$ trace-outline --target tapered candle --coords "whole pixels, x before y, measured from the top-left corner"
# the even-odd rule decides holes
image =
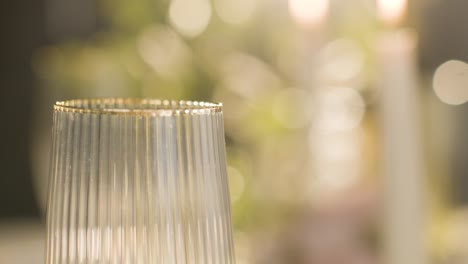
[[[405,11],[406,0],[378,0],[379,16],[390,29],[380,33],[377,38],[376,49],[380,72],[379,79],[380,116],[382,129],[383,143],[383,158],[384,238],[385,263],[392,264],[409,263],[414,264],[427,264],[427,259],[424,246],[424,166],[423,162],[418,90],[417,78],[416,53],[417,38],[415,33],[407,29],[398,29],[397,26]]]

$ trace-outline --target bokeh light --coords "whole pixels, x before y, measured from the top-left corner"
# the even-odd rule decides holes
[[[217,13],[221,20],[228,24],[237,25],[247,22],[252,16],[255,10],[257,4],[256,0],[214,0],[214,6]]]
[[[406,8],[407,0],[377,0],[377,7],[378,13],[380,18],[387,23],[392,23],[390,24],[398,23],[402,18],[404,14]]]
[[[365,112],[365,105],[364,100],[358,91],[349,87],[322,87],[316,93],[316,97],[317,107],[314,122],[309,131],[309,148],[311,155],[311,176],[310,190],[311,200],[322,201],[332,198],[344,190],[355,185],[362,176],[362,131],[360,124]]]
[[[342,131],[324,132],[319,131],[318,133],[311,130],[310,139],[310,143],[311,149],[319,158],[321,160],[344,161],[349,160],[356,160],[358,157],[361,142],[359,134],[362,130],[356,128],[349,131]]]
[[[187,67],[190,62],[191,53],[189,48],[177,34],[167,27],[157,26],[150,26],[141,33],[138,39],[137,46],[138,44],[138,51],[143,61],[147,63],[153,70],[163,78],[174,79],[178,78],[185,67]]]
[[[187,37],[195,37],[199,35],[204,32],[208,25],[210,21],[212,13],[211,3],[207,0],[172,0],[169,9],[169,16],[171,24],[176,28],[178,32]]]
[[[311,193],[313,198],[318,200],[331,198],[342,191],[355,185],[362,178],[362,165],[361,161],[362,149],[362,130],[358,128],[348,131],[341,131],[327,132],[310,130],[310,146],[313,157],[312,168],[312,174]]]
[[[344,39],[338,39],[331,42],[323,49],[320,55],[321,57],[322,64],[319,70],[319,77],[324,81],[336,83],[343,83],[357,77],[362,72],[364,64],[364,55],[362,50],[354,40],[342,38]]]
[[[451,60],[446,62],[439,66],[435,72],[433,79],[433,88],[435,93],[442,102],[452,105],[457,105],[465,103],[468,99],[468,64],[461,61],[455,60]]]
[[[433,26],[418,36],[422,40],[419,44],[398,24],[402,21],[417,22],[417,30],[432,25],[422,21],[427,14],[417,8],[428,2],[436,6],[443,1],[411,1],[411,17],[404,18],[408,0],[295,0],[275,1],[253,0],[138,0],[134,2],[105,0],[97,9],[96,27],[71,38],[54,40],[50,46],[37,52],[34,68],[41,82],[41,108],[40,135],[50,135],[49,111],[52,100],[63,98],[112,96],[147,97],[222,102],[227,151],[228,172],[233,210],[233,222],[238,239],[236,247],[239,263],[328,263],[325,259],[309,261],[301,256],[316,254],[306,251],[313,242],[333,258],[337,247],[331,243],[320,243],[320,232],[305,236],[304,228],[290,220],[302,214],[308,214],[307,225],[316,226],[317,204],[327,208],[322,198],[333,197],[345,204],[357,196],[349,191],[365,183],[375,192],[381,191],[379,170],[386,158],[379,153],[386,136],[381,135],[381,104],[385,99],[395,111],[407,102],[423,113],[421,128],[426,135],[420,139],[437,150],[429,153],[428,179],[457,177],[452,160],[461,148],[453,138],[463,138],[461,117],[464,107],[449,107],[443,104],[458,105],[468,101],[468,65],[461,61],[448,61],[435,70],[433,63],[452,58],[463,58],[459,49],[445,54],[444,43],[433,42],[425,35],[439,29]],[[462,244],[466,226],[461,224],[465,219],[446,224],[454,227],[446,238],[441,235],[437,245],[445,243],[459,252],[467,249]],[[39,151],[34,151],[35,167],[41,167],[41,178],[47,179],[47,164],[44,150],[49,148],[46,136],[36,139]],[[406,90],[413,92],[410,97],[403,95],[398,98],[383,97],[379,86],[392,87],[410,80]],[[278,246],[269,252],[258,250],[262,229],[271,234],[271,242]],[[275,236],[275,230],[295,229],[298,247]],[[369,254],[387,253],[374,238]],[[433,188],[440,197],[453,195],[438,184]],[[401,154],[411,150],[411,144],[401,144]],[[267,261],[261,262],[251,256],[265,254]],[[418,85],[420,80],[433,82],[433,92],[426,83]],[[380,234],[366,223],[363,230]],[[350,259],[343,258],[329,263],[349,263]],[[447,23],[447,35],[457,28]],[[348,217],[338,217],[339,223],[349,221]],[[276,253],[285,255],[284,259],[275,259]],[[378,264],[380,260],[362,263]],[[433,23],[440,18],[430,16]],[[462,50],[463,44],[453,45]],[[441,174],[447,177],[431,177]],[[418,64],[412,64],[417,57]]]
[[[272,70],[270,66],[253,56],[242,53],[235,52],[230,54],[222,61],[220,71],[222,78],[222,86],[248,99],[252,100],[266,94],[270,91],[273,91],[281,87],[280,80]]]
[[[322,22],[327,15],[329,7],[329,0],[289,0],[289,9],[292,16],[299,24],[310,26],[318,24]]]
[[[319,130],[330,131],[349,130],[358,126],[362,120],[365,110],[365,104],[363,99],[359,92],[354,89],[347,87],[332,87],[320,92],[319,97],[320,97],[319,104],[319,111],[317,115],[317,126]]]
[[[313,110],[313,99],[311,94],[307,91],[302,89],[294,88],[290,88],[288,89],[281,89],[275,97],[273,104],[273,114],[276,119],[280,122],[280,124],[287,128],[298,128],[305,127],[309,123],[312,116]]]

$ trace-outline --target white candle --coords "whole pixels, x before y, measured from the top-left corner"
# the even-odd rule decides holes
[[[297,54],[299,61],[297,77],[298,86],[302,88],[310,88],[314,86],[316,81],[314,74],[315,73],[314,64],[317,58],[317,54],[323,43],[324,39],[324,26],[328,14],[329,6],[329,0],[288,0],[290,14],[294,21],[298,24],[299,28],[297,35]]]
[[[427,258],[424,243],[424,207],[425,189],[423,157],[422,152],[421,125],[420,121],[416,58],[416,34],[409,30],[396,29],[383,32],[378,36],[376,47],[380,71],[379,80],[380,116],[382,129],[383,145],[384,231],[385,263],[390,264],[410,263],[415,264],[427,264]],[[402,16],[405,6],[405,1],[399,0],[379,0],[379,14],[386,23],[395,25]]]

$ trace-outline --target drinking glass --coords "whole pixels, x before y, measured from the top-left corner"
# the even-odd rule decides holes
[[[185,101],[172,101],[149,99],[91,99],[57,102],[54,107],[53,142],[47,208],[47,241],[46,264],[67,263],[194,264],[234,264],[230,204],[227,179],[222,104]]]

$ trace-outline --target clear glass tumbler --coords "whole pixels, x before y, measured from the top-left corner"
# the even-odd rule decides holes
[[[53,144],[47,210],[47,241],[46,264],[82,263],[179,264],[234,264],[230,206],[226,167],[222,106],[218,104],[186,101],[166,101],[146,99],[92,99],[57,102],[54,107]]]

